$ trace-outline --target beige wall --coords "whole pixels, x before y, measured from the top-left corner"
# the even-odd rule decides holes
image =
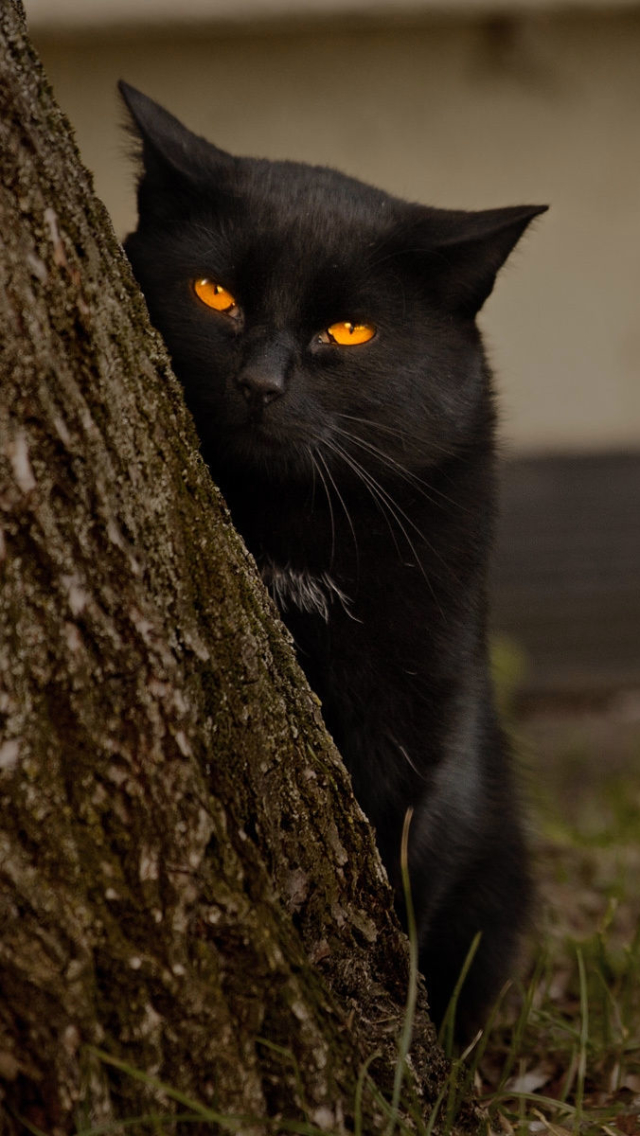
[[[515,22],[452,20],[377,27],[350,19],[289,31],[180,33],[62,38],[42,33],[35,38],[60,101],[74,123],[84,160],[95,171],[97,187],[121,236],[133,222],[132,173],[125,158],[114,85],[120,75],[166,105],[194,129],[234,152],[328,163],[403,196],[443,206],[477,208],[525,202],[550,202],[552,207],[515,254],[483,316],[502,395],[504,437],[517,450],[640,446],[640,14],[531,16]]]

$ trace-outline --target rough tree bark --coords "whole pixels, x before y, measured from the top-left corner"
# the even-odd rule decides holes
[[[125,261],[27,38],[18,6],[5,0],[0,17],[0,279],[0,1097],[2,1133],[24,1132],[20,1116],[49,1133],[65,1133],[153,1113],[170,1118],[184,1107],[151,1084],[100,1058],[94,1046],[227,1116],[247,1118],[231,1130],[282,1131],[283,1117],[337,1133],[353,1129],[357,1077],[371,1054],[370,1076],[389,1094],[407,989],[408,957],[369,827],[352,799],[349,782],[266,594],[201,460],[180,392]],[[411,1055],[413,1093],[426,1117],[447,1071],[420,992]],[[365,1079],[361,1131],[381,1132],[388,1122]],[[478,1130],[471,1105],[456,1122],[456,1132]]]

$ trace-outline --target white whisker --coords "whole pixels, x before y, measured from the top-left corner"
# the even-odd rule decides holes
[[[326,474],[332,485],[343,509],[352,534],[356,555],[356,560],[359,564],[359,551],[356,533],[351,516],[346,504],[327,463],[318,448],[316,455],[319,461],[321,461]]]
[[[314,451],[309,447],[308,451],[311,461],[319,476],[324,488],[329,510],[331,529],[331,547],[330,564],[333,564],[335,553],[335,522],[333,509],[329,489],[324,475],[316,460],[316,456],[320,456],[317,452],[314,456]]]
[[[384,516],[385,509],[395,522],[406,541],[414,557],[422,575],[434,599],[438,602],[435,591],[422,562],[414,543],[401,519],[401,517],[411,526],[423,542],[434,552],[435,551],[419,528],[370,472],[365,469],[353,456],[348,454],[333,438],[332,441],[325,440],[325,445],[340,457],[360,479],[369,491],[373,499],[379,502],[380,510]]]

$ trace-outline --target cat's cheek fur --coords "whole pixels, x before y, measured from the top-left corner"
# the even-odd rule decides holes
[[[476,1031],[514,963],[519,937],[527,921],[531,888],[521,815],[508,746],[496,720],[487,650],[486,574],[495,506],[494,406],[491,376],[475,319],[502,263],[540,207],[524,206],[470,213],[414,206],[327,168],[233,157],[195,136],[159,106],[123,83],[122,91],[142,144],[138,229],[125,244],[155,325],[163,334],[201,438],[202,450],[296,642],[300,660],[349,769],[357,796],[372,824],[403,915],[399,845],[406,808],[414,808],[408,856],[420,951],[434,1018],[440,1022],[474,937],[480,931],[480,945],[458,1000],[458,1036],[465,1040]],[[205,277],[230,290],[243,314],[234,325],[203,309],[191,283]],[[327,346],[326,330],[338,321],[372,324],[377,335],[363,345]]]

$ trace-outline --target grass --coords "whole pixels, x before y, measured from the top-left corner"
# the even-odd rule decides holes
[[[574,715],[567,715],[537,756],[544,793],[537,792],[536,862],[540,888],[537,932],[526,979],[521,989],[508,992],[473,1067],[474,1082],[493,1133],[599,1136],[640,1136],[640,727],[620,757],[616,744],[592,746],[589,714],[581,727]]]

